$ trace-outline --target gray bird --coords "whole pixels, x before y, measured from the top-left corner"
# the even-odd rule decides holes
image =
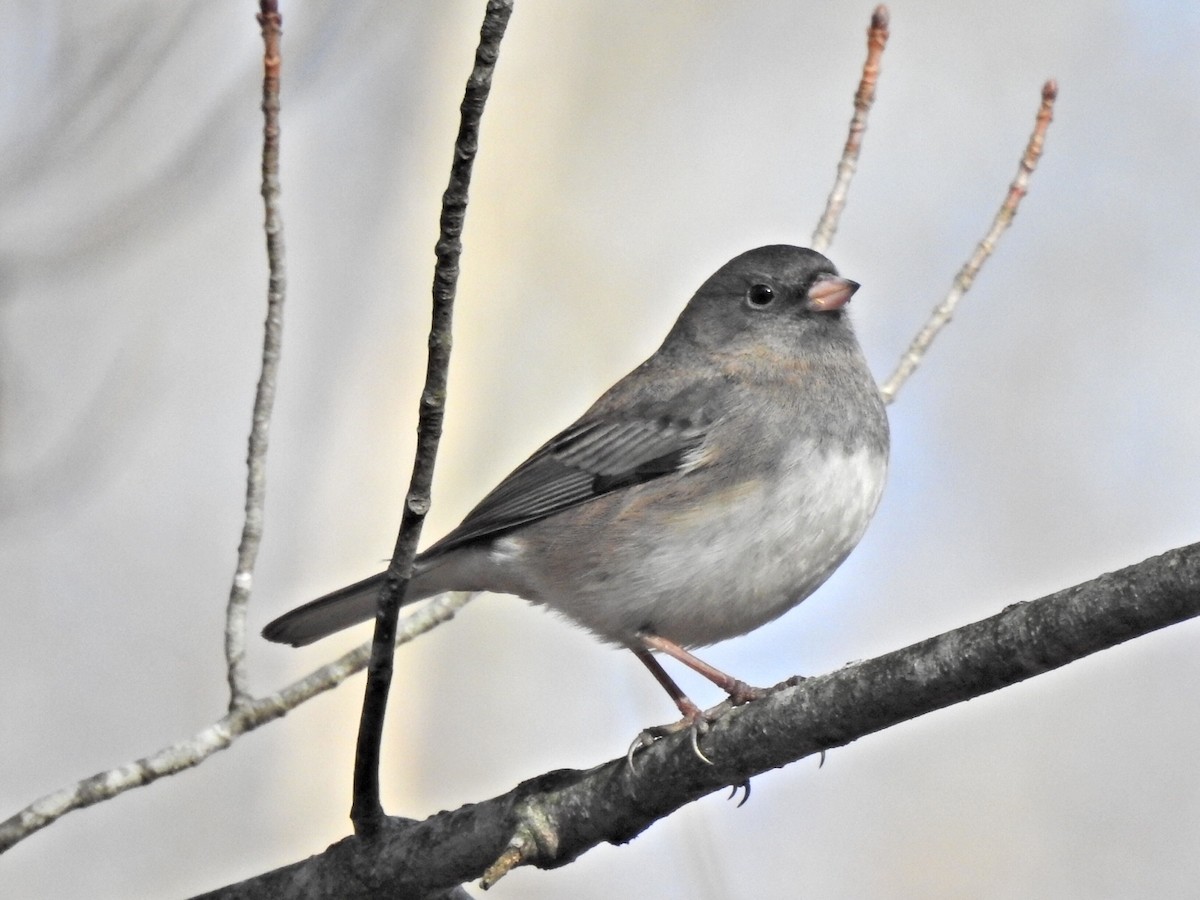
[[[664,652],[711,679],[738,704],[762,693],[699,660],[687,651],[751,631],[799,604],[827,579],[860,540],[878,504],[886,477],[890,433],[883,404],[844,309],[859,284],[840,277],[832,263],[816,251],[776,244],[748,251],[727,262],[698,289],[657,351],[605,393],[581,418],[541,447],[482,500],[455,529],[417,557],[405,605],[448,590],[505,592],[551,608],[608,642],[632,649],[672,697],[688,724],[702,726],[706,715],[676,686],[651,653]],[[301,646],[374,616],[383,573],[319,598],[270,622],[262,633],[268,640]]]

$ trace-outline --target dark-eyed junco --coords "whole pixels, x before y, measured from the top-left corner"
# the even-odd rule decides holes
[[[489,493],[458,527],[417,557],[405,604],[449,590],[482,590],[514,594],[545,605],[608,641],[633,650],[670,694],[687,721],[698,724],[703,715],[667,675],[650,652],[665,652],[709,678],[739,703],[758,693],[685,651],[748,632],[775,618],[808,597],[849,554],[863,534],[877,506],[886,476],[889,434],[883,403],[843,308],[859,285],[839,276],[831,261],[813,250],[777,244],[745,252],[725,264],[698,289],[657,352],[606,392],[580,419],[545,444]],[[271,640],[301,646],[374,616],[382,573],[303,605],[268,624],[262,634]]]

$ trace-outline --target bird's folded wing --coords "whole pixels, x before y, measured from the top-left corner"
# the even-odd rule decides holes
[[[689,453],[701,447],[709,422],[665,414],[646,415],[625,419],[594,418],[582,420],[556,436],[499,484],[457,527],[423,555],[433,556],[476,539],[496,536],[516,526],[544,518],[619,488],[645,482],[680,471],[687,466]]]

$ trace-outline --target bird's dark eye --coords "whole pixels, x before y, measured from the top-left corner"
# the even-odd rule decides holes
[[[746,298],[749,304],[753,307],[764,307],[770,304],[773,300],[775,296],[774,290],[768,284],[753,284],[747,291]]]

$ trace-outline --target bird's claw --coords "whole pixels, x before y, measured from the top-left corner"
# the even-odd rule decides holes
[[[634,755],[640,749],[651,746],[659,739],[686,730],[690,731],[690,744],[695,755],[704,763],[712,765],[712,761],[700,749],[699,738],[709,730],[711,723],[717,717],[711,714],[725,703],[706,711],[698,711],[694,715],[685,717],[674,723],[646,728],[632,742],[626,755],[627,763],[632,772],[634,768]]]
[[[633,740],[626,755],[627,763],[632,773],[634,769],[634,756],[638,750],[652,745],[661,738],[687,730],[690,734],[690,745],[695,756],[707,765],[714,765],[713,761],[700,749],[699,739],[708,732],[714,722],[735,706],[743,704],[761,695],[760,689],[744,686],[748,690],[739,693],[706,710],[697,710],[674,723],[646,728]]]
[[[705,718],[699,718],[693,722],[690,732],[690,741],[692,749],[697,758],[707,765],[713,765],[712,760],[707,757],[702,751],[699,745],[699,738],[701,734],[707,733],[710,727],[710,722]]]
[[[651,746],[657,738],[650,733],[653,729],[646,729],[637,735],[629,746],[626,756],[627,766],[631,774],[635,774],[634,755],[637,750]]]
[[[737,804],[737,808],[741,808],[748,800],[750,796],[751,788],[750,780],[748,779],[741,783],[731,786],[731,792],[728,799],[733,799],[737,794],[739,790],[744,791],[744,795],[740,802]]]

